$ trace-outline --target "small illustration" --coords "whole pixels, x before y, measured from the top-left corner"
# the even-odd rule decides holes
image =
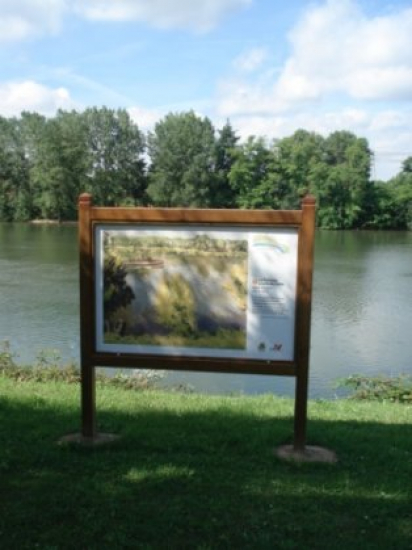
[[[281,254],[285,254],[289,252],[289,247],[285,244],[280,242],[276,237],[268,235],[257,235],[253,237],[252,247],[257,248],[270,248]]]

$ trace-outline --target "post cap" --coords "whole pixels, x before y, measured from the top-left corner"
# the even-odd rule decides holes
[[[92,195],[88,193],[82,193],[79,197],[78,201],[80,206],[80,204],[88,204],[90,205],[92,202]]]
[[[313,195],[309,194],[306,194],[302,201],[302,205],[308,205],[312,206],[316,205],[316,199]]]

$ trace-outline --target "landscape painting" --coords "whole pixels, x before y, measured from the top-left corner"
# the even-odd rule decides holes
[[[247,290],[248,268],[248,241],[244,234],[202,230],[190,231],[123,230],[102,230],[102,312],[103,343],[145,347],[211,348],[233,350],[245,350],[247,346]]]

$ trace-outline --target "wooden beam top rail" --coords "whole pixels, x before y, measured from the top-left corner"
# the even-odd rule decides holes
[[[92,207],[90,210],[90,220],[93,222],[116,222],[125,224],[129,223],[159,223],[224,224],[259,225],[269,226],[273,225],[292,226],[300,226],[302,221],[302,210],[279,211],[265,210],[237,210],[215,209],[145,208],[120,208]]]

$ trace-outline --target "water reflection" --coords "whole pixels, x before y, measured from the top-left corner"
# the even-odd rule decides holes
[[[312,394],[318,394],[325,381],[357,372],[365,374],[412,372],[412,367],[409,354],[409,331],[407,327],[411,320],[412,286],[403,275],[412,269],[412,234],[391,232],[361,232],[333,233],[321,232],[317,236],[315,266],[312,353]]]
[[[0,340],[9,340],[20,362],[31,362],[43,348],[57,348],[64,358],[78,360],[79,354],[79,324],[77,244],[77,231],[75,227],[65,226],[41,226],[26,224],[0,224]]]

